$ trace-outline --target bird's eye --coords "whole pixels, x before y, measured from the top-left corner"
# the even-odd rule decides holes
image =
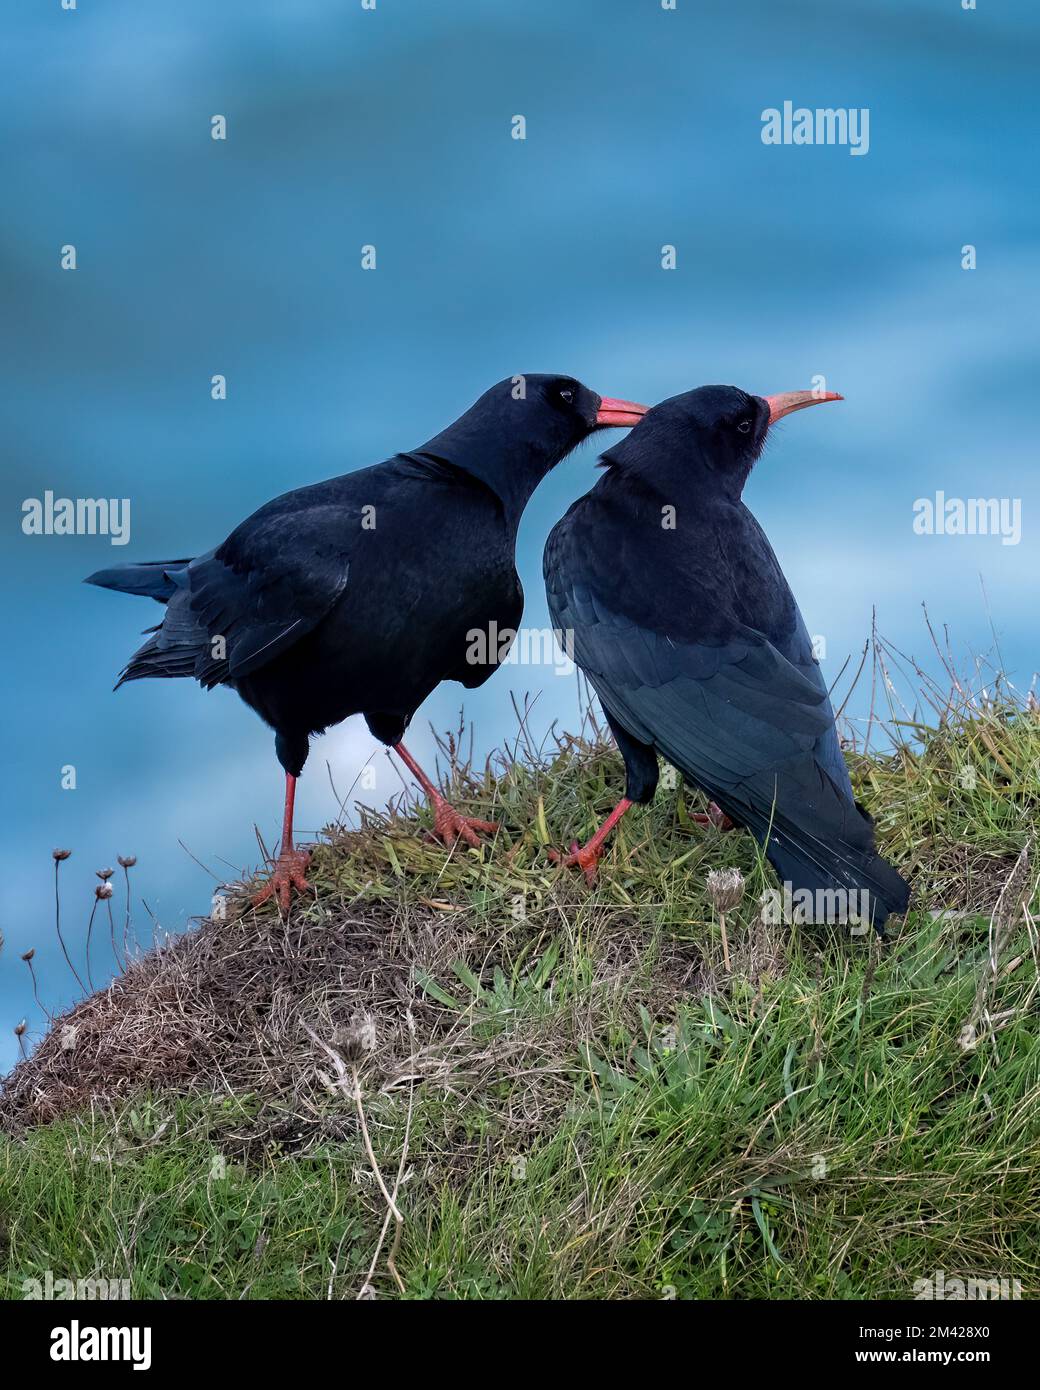
[[[561,399],[569,403],[573,402],[574,396],[574,391],[570,388],[565,388],[560,390],[559,394]]]
[[[742,433],[745,434],[749,432],[751,428],[751,421],[747,419],[740,420],[737,425],[737,430]]]

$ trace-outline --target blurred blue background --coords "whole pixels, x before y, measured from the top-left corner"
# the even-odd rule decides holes
[[[877,623],[898,646],[927,658],[922,601],[965,656],[992,648],[991,619],[1011,676],[1026,688],[1036,666],[1036,124],[1040,10],[1026,0],[964,12],[958,0],[682,0],[669,12],[656,0],[528,0],[523,4],[382,0],[369,12],[356,0],[81,0],[75,12],[51,2],[4,12],[0,117],[8,137],[4,177],[2,422],[5,816],[0,968],[0,1068],[15,1059],[14,1023],[42,1026],[19,954],[34,946],[43,999],[53,1008],[75,997],[53,936],[51,847],[68,846],[63,905],[70,940],[80,952],[97,869],[135,852],[137,889],[166,930],[207,909],[214,882],[179,842],[223,880],[257,861],[253,821],[276,843],[282,783],[269,732],[233,695],[179,682],[110,686],[157,607],[79,584],[100,565],[194,554],[214,544],[260,503],[285,489],[374,462],[436,433],[493,380],[527,370],[572,372],[600,392],[653,401],[707,381],[734,382],[759,393],[805,387],[820,372],[847,403],[788,421],[745,494],[772,538],[813,632],[825,636],[831,678]],[[533,727],[576,722],[577,685],[545,668],[508,667],[475,695],[446,685],[422,709],[409,744],[429,760],[429,727],[453,725],[463,700],[482,753],[515,732],[509,692],[541,691]],[[317,743],[300,790],[298,832],[311,835],[337,811],[324,760],[342,795],[371,757],[378,783],[364,798],[382,806],[403,784],[358,719]],[[546,531],[594,479],[595,449],[586,445],[541,486],[522,524],[519,561],[532,627],[547,624],[539,565]],[[762,145],[761,112],[788,99],[801,106],[870,107],[870,151]],[[1023,542],[913,534],[912,503],[935,494],[1022,498]],[[132,542],[23,535],[22,501],[44,494],[131,499]],[[228,377],[227,401],[210,400],[212,374]],[[227,116],[228,140],[210,140],[210,117]],[[59,269],[60,247],[77,246],[76,272]],[[364,243],[377,245],[378,270],[360,270]],[[962,244],[978,246],[978,269],[961,269]],[[661,270],[663,244],[677,247],[677,270]],[[510,138],[513,115],[526,116],[527,141]],[[76,790],[60,786],[65,764],[76,766]]]

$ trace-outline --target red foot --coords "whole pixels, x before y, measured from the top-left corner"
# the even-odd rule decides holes
[[[274,895],[283,914],[288,911],[292,889],[302,893],[311,891],[311,886],[304,875],[312,856],[307,851],[296,849],[279,854],[267,883],[250,899],[254,909],[270,899]]]
[[[434,823],[433,834],[451,849],[460,837],[469,845],[476,848],[480,846],[480,840],[477,832],[492,834],[500,828],[499,823],[490,822],[461,815],[445,800],[438,796],[434,804]]]
[[[596,882],[599,862],[606,850],[602,847],[596,847],[591,842],[583,848],[574,840],[568,853],[551,848],[547,852],[551,861],[565,868],[581,867],[587,882],[591,887]]]
[[[704,825],[712,825],[721,831],[729,831],[735,829],[735,824],[721,809],[716,803],[712,801],[706,814],[702,813],[695,814],[690,818],[696,823]]]

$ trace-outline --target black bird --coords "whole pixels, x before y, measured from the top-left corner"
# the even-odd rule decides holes
[[[497,825],[460,816],[443,798],[400,741],[417,707],[443,679],[476,688],[490,677],[506,649],[490,635],[516,629],[523,612],[523,593],[514,563],[516,531],[523,509],[540,480],[594,429],[635,424],[646,407],[600,396],[571,377],[539,374],[508,379],[487,390],[461,418],[421,447],[365,469],[286,493],[253,512],[219,547],[195,558],[135,564],[96,572],[87,583],[157,599],[167,612],[129,662],[116,684],[147,677],[195,677],[204,687],[229,686],[274,729],[276,753],[286,777],[281,849],[270,880],[254,901],[273,895],[287,909],[292,889],[305,890],[308,855],[293,845],[294,788],[308,755],[309,737],[361,712],[374,736],[397,750],[432,802],[436,834],[450,845],[460,836],[471,845]],[[488,643],[474,642],[474,633],[488,633]]]
[[[801,391],[761,398],[731,386],[706,386],[661,402],[602,461],[608,470],[595,487],[576,502],[548,536],[543,566],[553,623],[573,640],[573,656],[595,689],[626,763],[626,795],[587,845],[558,860],[584,869],[591,882],[607,836],[633,802],[649,803],[657,786],[659,754],[713,799],[713,821],[746,827],[760,844],[807,921],[843,920],[846,911],[882,929],[888,915],[906,910],[909,889],[902,877],[876,853],[872,819],[855,800],[838,738],[828,692],[799,609],[766,535],[740,497],[773,423],[791,412],[841,396]]]

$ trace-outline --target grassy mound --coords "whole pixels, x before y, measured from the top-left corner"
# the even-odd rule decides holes
[[[678,784],[623,822],[594,890],[548,863],[546,846],[586,835],[622,786],[619,756],[594,734],[504,759],[478,777],[449,751],[448,787],[457,806],[504,825],[492,845],[449,853],[422,837],[424,816],[366,814],[359,831],[329,830],[310,867],[316,898],[295,904],[287,924],[234,898],[227,914],[132,962],[122,977],[66,1014],[3,1084],[0,1112],[0,1291],[18,1297],[27,1278],[128,1278],[139,1296],[250,1297],[905,1297],[932,1275],[1018,1279],[1027,1298],[1040,1286],[1040,1048],[1036,1036],[1038,886],[1028,854],[1040,819],[1040,721],[1034,708],[994,699],[963,701],[884,754],[849,751],[856,792],[875,815],[881,847],[915,881],[912,910],[891,941],[765,922],[757,898],[773,881],[749,837],[695,825],[700,799]],[[746,895],[726,921],[732,968],[727,969],[705,874],[721,865],[742,870]]]

